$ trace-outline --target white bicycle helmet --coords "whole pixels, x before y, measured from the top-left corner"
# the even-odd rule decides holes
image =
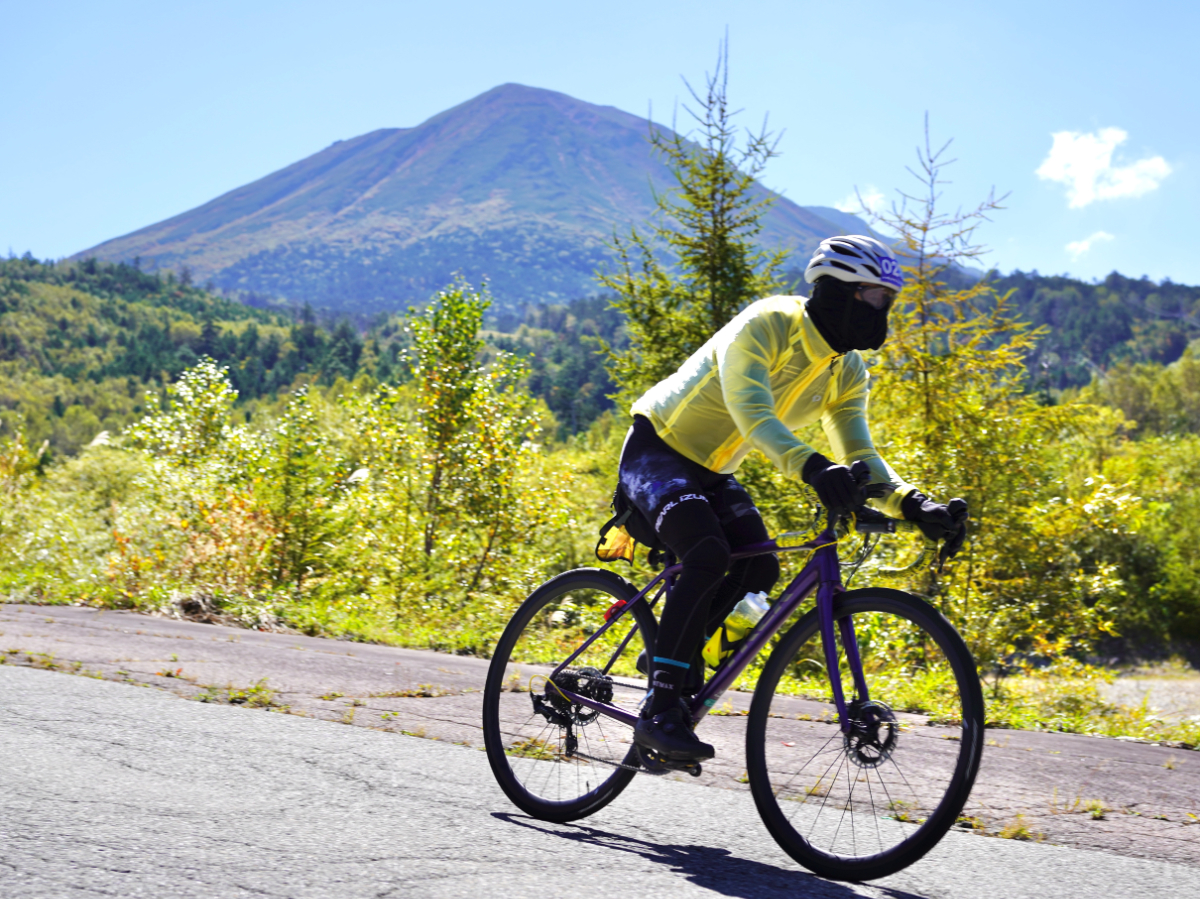
[[[871,237],[859,235],[827,237],[819,245],[805,271],[805,280],[811,284],[820,277],[829,275],[846,282],[863,282],[880,285],[899,291],[903,288],[904,280],[900,265],[892,251],[883,243]]]

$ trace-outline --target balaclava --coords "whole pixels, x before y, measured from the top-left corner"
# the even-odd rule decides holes
[[[855,300],[854,295],[861,282],[846,282],[831,276],[822,276],[812,285],[806,309],[821,334],[836,353],[843,354],[851,350],[879,349],[887,339],[888,309],[878,310],[867,303]]]

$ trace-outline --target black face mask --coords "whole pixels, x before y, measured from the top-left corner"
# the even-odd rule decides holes
[[[817,329],[836,353],[843,354],[851,350],[878,350],[887,339],[888,309],[877,310],[867,303],[854,299],[859,282],[845,282],[831,276],[825,276],[818,279],[812,286],[806,308]]]

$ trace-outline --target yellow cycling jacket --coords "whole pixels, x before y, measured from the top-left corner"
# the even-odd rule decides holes
[[[805,462],[815,451],[792,432],[820,420],[837,462],[847,465],[862,459],[871,467],[871,482],[888,484],[895,490],[871,505],[899,519],[901,499],[915,488],[903,482],[879,455],[871,439],[867,417],[869,373],[857,350],[839,356],[825,341],[805,311],[804,297],[775,296],[752,303],[701,347],[674,374],[653,387],[635,402],[631,411],[649,418],[661,438],[680,454],[718,473],[734,473],[751,449],[759,449],[788,477],[799,479]]]

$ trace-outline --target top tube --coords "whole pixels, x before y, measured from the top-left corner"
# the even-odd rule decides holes
[[[777,534],[767,541],[739,547],[731,553],[731,559],[739,559],[769,553],[792,552],[817,549],[841,539],[836,530],[827,526],[811,537],[813,531],[794,531]],[[860,533],[890,533],[919,531],[918,523],[888,517],[864,507],[857,512],[852,520],[854,529]],[[790,537],[810,537],[802,542],[793,544],[779,542]],[[677,564],[666,570],[673,571],[681,566]]]

